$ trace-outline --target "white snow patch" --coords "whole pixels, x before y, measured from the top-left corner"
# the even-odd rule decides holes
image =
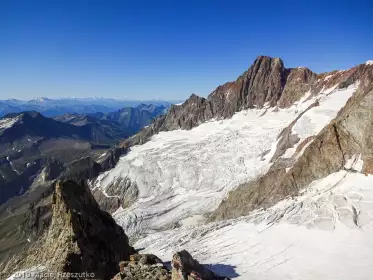
[[[349,160],[348,159],[344,167],[349,170],[354,170],[358,172],[361,172],[363,168],[364,162],[365,161],[361,160],[361,154],[360,154],[352,156]]]
[[[104,195],[109,198],[120,198],[120,196],[116,195],[108,195],[106,192],[106,190],[101,190]]]
[[[318,96],[311,99],[306,103],[314,102],[318,97],[319,105],[310,109],[300,117],[292,129],[292,133],[297,135],[300,139],[296,145],[289,151],[285,153],[286,157],[290,157],[296,149],[298,145],[302,143],[308,137],[317,135],[330,121],[336,117],[339,111],[343,108],[347,101],[353,94],[357,90],[358,83],[348,87],[348,88],[329,91],[331,90],[329,89],[322,92]],[[299,157],[300,155],[303,153],[299,153]]]
[[[369,60],[364,63],[367,65],[373,65],[373,60]]]
[[[330,79],[334,74],[331,74],[327,76],[323,79],[326,81]]]
[[[13,164],[10,160],[10,158],[8,155],[6,158],[10,165],[13,170],[18,174],[20,174],[20,172],[14,168]]]
[[[98,158],[98,160],[99,160],[103,158],[107,155],[107,152],[105,152],[101,154]]]
[[[284,280],[313,280],[317,279],[348,280],[369,280],[373,272],[373,241],[371,237],[373,233],[373,192],[371,187],[373,183],[373,176],[341,171],[314,182],[304,191],[303,195],[294,199],[287,199],[264,211],[257,211],[246,217],[184,229],[180,228],[152,234],[140,240],[135,244],[135,248],[146,248],[143,252],[150,252],[155,254],[165,261],[170,261],[174,252],[179,250],[186,249],[201,263],[208,264],[213,271],[232,278],[244,280],[248,279],[265,280],[275,279]]]
[[[205,223],[206,222],[206,218],[204,216],[200,215],[194,215],[194,216],[186,218],[186,219],[180,221],[181,226],[186,228],[188,227],[200,225]]]
[[[321,94],[328,94],[332,92],[337,88],[338,84],[335,85],[327,89],[325,89],[323,88],[321,92]]]
[[[304,114],[302,116],[293,127],[293,131],[302,139],[306,139],[308,137],[313,135],[317,135],[331,120],[335,118],[340,109],[345,105],[347,101],[357,89],[357,85],[352,85],[345,89],[335,90],[332,94],[328,95],[324,95],[320,97],[319,102],[319,106],[314,107],[309,110]]]
[[[19,119],[18,117],[13,117],[15,118],[6,118],[0,119],[0,133],[1,133],[7,129],[13,126]]]

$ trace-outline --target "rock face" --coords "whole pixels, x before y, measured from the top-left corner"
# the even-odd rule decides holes
[[[305,92],[310,91],[317,80],[317,75],[310,70],[306,68],[300,67],[302,68],[298,68],[290,69],[289,72],[284,89],[278,102],[278,107],[283,108],[289,107],[297,101],[303,96]]]
[[[292,164],[283,166],[283,162],[273,158],[274,163],[268,172],[260,178],[242,185],[230,193],[227,199],[222,202],[218,208],[212,215],[210,220],[218,220],[227,219],[249,214],[253,209],[269,207],[288,196],[297,195],[300,190],[315,180],[323,178],[332,173],[347,168],[345,163],[357,157],[364,162],[361,172],[372,175],[373,149],[372,151],[373,141],[372,128],[373,118],[371,113],[373,106],[373,67],[366,65],[361,65],[349,71],[347,78],[338,85],[342,87],[360,80],[359,88],[333,121],[326,126],[317,136],[306,139],[299,147],[306,146],[304,151]],[[280,150],[284,148],[280,143]],[[286,135],[286,129],[282,133]]]
[[[128,207],[138,199],[139,195],[139,191],[137,185],[128,178],[119,179],[114,182],[106,189],[105,194],[100,188],[93,189],[92,192],[101,209],[110,213],[115,212],[119,207],[126,208]]]
[[[289,70],[285,68],[281,59],[277,58],[272,58],[264,56],[261,56],[256,59],[251,67],[241,76],[234,82],[228,83],[218,87],[214,92],[209,95],[208,99],[213,105],[213,111],[215,116],[222,117],[230,117],[236,112],[245,108],[262,107],[265,103],[269,103],[271,106],[275,105],[280,97],[285,85]]]
[[[109,214],[100,210],[96,202],[87,187],[77,184],[72,181],[66,182],[60,182],[56,185],[52,201],[52,219],[49,227],[40,240],[39,240],[27,251],[13,258],[3,269],[3,271],[10,273],[20,269],[34,266],[40,264],[56,272],[68,272],[81,273],[85,272],[94,273],[97,279],[109,279],[114,275],[117,270],[117,263],[121,260],[129,260],[129,256],[136,251],[129,245],[127,237],[122,228],[118,226]]]

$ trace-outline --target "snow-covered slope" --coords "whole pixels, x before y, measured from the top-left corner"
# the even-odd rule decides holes
[[[208,224],[203,226],[176,229],[150,235],[136,243],[136,248],[146,248],[146,252],[154,253],[166,261],[170,260],[173,252],[182,248],[187,250],[202,263],[210,265],[211,269],[218,273],[238,279],[275,280],[313,280],[317,279],[340,280],[366,280],[371,279],[373,272],[373,241],[371,237],[373,233],[373,176],[345,171],[340,171],[320,180],[313,182],[302,195],[296,198],[284,200],[266,211],[256,211],[249,216],[227,221]]]
[[[132,147],[130,152],[120,160],[115,168],[99,176],[93,184],[93,188],[100,188],[103,192],[112,185],[118,183],[124,179],[129,179],[136,184],[139,189],[139,199],[129,207],[125,209],[119,208],[113,215],[116,220],[125,230],[127,234],[131,235],[147,233],[172,227],[176,225],[188,225],[204,222],[204,214],[209,213],[215,209],[230,190],[241,184],[257,177],[267,171],[270,166],[270,161],[276,149],[278,133],[295,119],[294,131],[301,140],[311,135],[315,135],[329,122],[333,119],[356,89],[354,84],[346,89],[338,90],[333,88],[324,90],[316,96],[312,96],[308,93],[298,102],[288,109],[267,108],[246,110],[235,114],[231,119],[207,122],[189,131],[181,130],[160,133],[156,135],[148,142],[142,145]],[[319,105],[309,109],[309,105],[317,100]],[[302,117],[296,118],[306,110]],[[287,156],[292,153],[288,151],[285,155]]]
[[[347,101],[358,88],[359,82],[358,82],[344,89],[335,89],[336,87],[322,91],[319,95],[311,97],[308,91],[303,98],[298,102],[295,103],[291,108],[297,111],[304,112],[296,121],[292,127],[291,134],[295,135],[300,140],[291,148],[287,149],[283,157],[286,158],[290,158],[295,152],[297,148],[304,140],[309,139],[309,137],[316,136],[330,121],[336,117],[341,108],[345,105]],[[311,104],[315,104],[316,101],[318,106],[311,106]],[[312,142],[307,142],[307,145],[303,149]]]

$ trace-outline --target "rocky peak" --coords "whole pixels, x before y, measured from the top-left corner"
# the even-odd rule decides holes
[[[244,109],[256,107],[262,107],[266,103],[271,105],[275,105],[280,96],[285,84],[288,72],[280,58],[273,58],[266,56],[259,56],[250,68],[234,82],[229,82],[217,88],[214,92],[209,95],[208,99],[212,104],[214,116],[221,118],[231,117],[237,111]]]
[[[50,225],[48,229],[40,239],[27,251],[13,258],[2,271],[10,273],[18,270],[42,264],[49,272],[52,268],[54,272],[75,272],[73,273],[85,272],[94,273],[97,279],[109,279],[114,275],[117,270],[117,263],[122,260],[129,260],[130,255],[136,252],[129,244],[128,239],[122,228],[118,226],[109,214],[99,209],[98,205],[89,190],[86,186],[77,184],[71,181],[57,183],[53,194],[52,205],[52,217]]]
[[[289,107],[301,98],[307,91],[311,91],[311,89],[317,79],[317,74],[313,72],[307,68],[303,67],[296,67],[298,68],[293,68],[289,70],[289,74],[287,78],[285,86],[277,105],[281,108]]]
[[[280,96],[285,85],[287,76],[289,71],[284,66],[283,61],[279,58],[273,58],[265,56],[259,56],[254,62],[247,72],[243,87],[243,91],[246,103],[246,107],[250,108],[255,106],[262,107],[267,101],[271,106],[275,105]]]

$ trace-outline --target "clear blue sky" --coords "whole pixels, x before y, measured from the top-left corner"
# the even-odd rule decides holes
[[[187,97],[192,93],[205,96],[220,84],[234,79],[247,69],[256,57],[263,54],[282,58],[287,67],[306,66],[317,72],[348,68],[373,58],[373,1],[326,1],[261,1],[207,0],[137,1],[55,0],[0,0],[0,99],[13,98],[26,99],[44,95],[53,98],[67,96],[97,96],[117,98],[144,99],[158,98],[175,100]]]

